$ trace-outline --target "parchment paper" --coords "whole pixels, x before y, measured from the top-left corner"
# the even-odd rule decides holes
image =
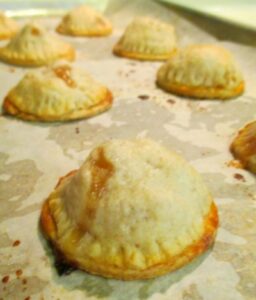
[[[86,120],[64,123],[31,123],[4,116],[0,117],[0,272],[0,299],[87,299],[131,300],[135,299],[170,300],[256,300],[256,199],[255,176],[244,170],[233,168],[229,163],[232,157],[229,151],[229,146],[238,129],[256,117],[256,52],[253,46],[255,33],[246,31],[165,6],[159,3],[150,1],[129,1],[111,1],[107,12],[115,27],[114,34],[106,38],[62,38],[73,44],[77,49],[77,59],[75,64],[85,69],[111,89],[115,98],[114,106],[110,111]],[[183,155],[202,175],[211,190],[219,209],[221,223],[214,248],[187,266],[171,274],[150,280],[129,282],[105,279],[78,271],[66,276],[59,277],[54,267],[51,252],[38,230],[38,222],[40,210],[43,201],[53,189],[58,179],[71,170],[79,167],[94,146],[110,138],[134,138],[147,137],[152,138]],[[135,61],[114,57],[110,51],[127,24],[136,15],[154,15],[176,25],[180,45],[195,43],[218,43],[231,50],[242,68],[246,82],[246,93],[237,99],[224,102],[218,101],[198,101],[172,96],[155,87],[155,74],[161,63]],[[0,64],[0,97],[1,101],[11,87],[17,83],[26,70],[21,68]],[[58,19],[43,19],[43,23],[53,31]]]

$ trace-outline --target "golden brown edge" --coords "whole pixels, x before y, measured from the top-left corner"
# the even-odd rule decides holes
[[[0,33],[0,40],[3,40],[10,39],[14,36],[15,36],[17,32],[9,32],[11,33],[7,33],[3,34],[5,33]]]
[[[111,35],[113,30],[112,31],[112,26],[107,27],[101,30],[80,31],[72,30],[73,29],[65,30],[62,25],[63,24],[59,24],[56,28],[56,32],[57,32],[60,34],[68,36],[81,37],[102,37]]]
[[[58,60],[65,59],[69,61],[74,61],[76,56],[76,53],[74,48],[70,45],[69,44],[68,50],[67,52],[62,54],[55,58],[51,59],[41,60],[43,59],[33,58],[24,57],[20,58],[11,56],[6,56],[3,51],[5,47],[1,48],[0,49],[0,60],[6,63],[13,65],[35,67],[41,66],[48,65]]]
[[[59,117],[44,116],[44,117],[39,116],[30,114],[29,113],[20,111],[12,102],[12,101],[7,95],[4,100],[3,105],[3,110],[4,114],[8,114],[19,118],[28,121],[41,121],[45,122],[66,121],[70,121],[78,119],[87,118],[95,115],[105,111],[111,107],[113,102],[113,97],[111,92],[107,89],[106,90],[105,97],[98,103],[94,106],[90,107],[87,109],[83,109],[69,113]]]
[[[149,279],[158,276],[160,276],[177,269],[188,263],[204,252],[213,244],[217,230],[218,224],[219,224],[218,213],[216,205],[212,202],[209,212],[205,217],[204,227],[204,231],[200,239],[193,244],[187,247],[178,255],[174,256],[171,260],[156,264],[153,266],[142,271],[132,270],[123,270],[114,266],[106,266],[105,268],[101,265],[98,269],[96,263],[92,269],[88,268],[84,269],[86,272],[104,277],[124,280]],[[41,228],[45,236],[51,243],[51,244],[56,251],[56,253],[61,253],[62,258],[64,259],[66,263],[76,268],[79,268],[78,263],[75,261],[66,257],[64,253],[60,250],[56,241],[57,229],[55,222],[51,213],[49,205],[50,197],[44,201],[42,209],[40,219]],[[70,171],[65,177],[61,177],[55,189],[67,178],[74,175],[77,171]],[[93,266],[93,261],[91,263]]]
[[[124,50],[120,48],[118,43],[114,46],[113,50],[113,54],[118,55],[116,56],[123,57],[138,60],[144,60],[159,61],[166,60],[170,58],[176,51],[176,49],[168,53],[156,55],[154,54],[146,54],[133,52],[129,52]]]
[[[160,88],[168,92],[175,94],[179,96],[194,98],[199,99],[213,99],[228,100],[237,97],[243,93],[245,88],[245,84],[243,80],[236,88],[235,88],[231,90],[225,89],[225,87],[217,87],[219,86],[207,88],[201,86],[197,87],[193,87],[184,85],[174,84],[166,84],[162,83],[157,77],[156,83]]]

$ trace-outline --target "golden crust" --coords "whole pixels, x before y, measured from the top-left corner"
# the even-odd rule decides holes
[[[71,173],[60,179],[55,189],[44,203],[41,215],[41,227],[45,235],[66,263],[91,273],[105,277],[127,280],[152,278],[174,270],[184,265],[208,249],[213,242],[218,225],[218,215],[217,210],[210,194],[199,175],[179,156],[149,140],[133,141],[117,141],[106,142],[92,152],[79,170]],[[185,179],[178,182],[174,174],[178,174]],[[134,158],[127,164],[122,163],[129,158]],[[166,195],[161,194],[164,190]]]
[[[150,60],[155,61],[160,61],[168,59],[170,56],[176,52],[176,48],[172,51],[167,53],[158,54],[140,53],[126,51],[118,44],[116,44],[113,49],[113,53],[118,56],[126,58],[129,58],[137,60],[141,60],[150,61]]]
[[[256,121],[255,121],[248,124],[238,132],[238,134],[233,141],[230,147],[230,150],[234,156],[234,157],[240,161],[242,167],[251,171],[251,172],[256,173]]]
[[[67,51],[54,58],[53,60],[49,60],[48,62],[44,59],[43,59],[36,57],[33,58],[31,57],[20,56],[20,58],[17,54],[10,52],[4,52],[3,49],[5,48],[0,49],[0,59],[5,62],[9,64],[21,66],[36,67],[43,66],[51,63],[56,60],[60,60],[63,59],[69,61],[74,61],[76,56],[75,51],[71,45],[69,46],[71,47],[67,47]]]
[[[18,29],[18,24],[12,19],[8,17],[2,12],[0,10],[0,40],[10,39],[11,38],[17,33]]]
[[[1,32],[0,33],[0,40],[4,40],[12,38],[14,35],[15,37],[16,32],[5,33]]]
[[[232,98],[234,98],[242,94],[243,94],[245,86],[244,82],[240,83],[240,85],[233,89],[229,90],[224,87],[204,87],[202,86],[194,87],[183,85],[173,84],[169,83],[169,84],[157,79],[156,84],[161,88],[167,91],[180,96],[188,97],[198,99],[213,99],[228,100]]]
[[[66,35],[77,37],[96,37],[109,36],[112,32],[112,27],[107,27],[103,29],[99,30],[95,30],[85,31],[82,30],[80,31],[76,29],[71,29],[71,27],[68,31],[60,24],[56,29],[57,32],[61,34]]]
[[[0,40],[7,40],[13,37],[16,33],[17,32],[9,33],[1,33],[0,31]]]
[[[133,20],[128,26],[119,40],[113,49],[113,53],[118,56],[123,57],[140,60],[155,60],[155,61],[168,59],[176,50],[176,39],[175,30],[173,26],[156,19],[148,17],[138,17]]]
[[[57,26],[56,31],[61,34],[66,35],[80,37],[78,36],[85,37],[98,37],[110,35],[112,32],[112,25],[102,14],[97,11],[86,5],[82,5],[77,7],[76,7],[65,15],[62,19],[59,25]]]
[[[73,111],[64,115],[58,116],[57,118],[55,117],[45,115],[43,116],[34,115],[26,112],[21,111],[12,103],[12,99],[11,99],[7,96],[4,100],[3,105],[4,113],[20,118],[27,121],[43,121],[43,122],[76,120],[77,119],[87,118],[98,114],[107,110],[111,107],[113,102],[113,98],[112,93],[108,90],[106,88],[106,91],[105,95],[102,100],[93,106],[83,109]]]
[[[235,62],[231,53],[224,48],[214,45],[209,45],[192,45],[182,49],[178,49],[170,58],[170,59],[159,68],[156,81],[157,85],[167,91],[182,96],[201,99],[218,99],[223,100],[233,98],[239,96],[244,92],[245,84],[242,75]]]
[[[64,121],[85,118],[98,114],[110,108],[113,101],[112,93],[103,85],[91,77],[87,72],[82,69],[73,67],[67,63],[61,62],[57,62],[53,66],[27,72],[17,85],[12,88],[4,99],[3,106],[4,113],[26,120],[35,121]]]
[[[75,58],[75,51],[73,47],[69,44],[62,41],[57,37],[47,32],[40,26],[34,23],[32,24],[28,24],[23,27],[9,42],[6,46],[0,48],[0,60],[10,64],[33,67],[34,66],[40,66],[52,64],[54,61],[64,59],[72,62]]]
[[[88,260],[86,266],[79,266],[79,263],[74,258],[66,257],[59,247],[58,243],[57,228],[56,224],[50,210],[49,202],[51,198],[48,198],[44,203],[42,209],[40,219],[41,228],[45,236],[62,256],[66,262],[72,266],[80,268],[92,274],[109,278],[113,278],[125,280],[147,279],[162,275],[175,270],[190,262],[199,255],[207,250],[213,244],[219,222],[217,209],[214,203],[212,203],[209,213],[205,217],[203,235],[191,245],[185,248],[183,252],[174,256],[169,260],[160,262],[149,268],[144,270],[129,270],[123,269],[113,266],[98,264],[91,259]],[[60,179],[57,185],[58,187],[67,178],[74,175],[77,171],[73,171]]]

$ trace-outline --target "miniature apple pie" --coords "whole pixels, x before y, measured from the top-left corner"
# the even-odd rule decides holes
[[[0,40],[8,39],[12,37],[17,33],[18,29],[18,24],[12,19],[7,17],[4,13],[5,12],[0,11]]]
[[[66,63],[58,63],[55,66],[28,72],[21,80],[8,94],[4,99],[3,108],[5,113],[27,120],[37,121],[60,121],[77,119],[89,117],[104,111],[110,108],[112,104],[112,94],[108,89],[89,76],[85,71],[72,67]]]
[[[127,27],[124,33],[118,42],[115,46],[113,50],[114,54],[119,56],[142,60],[163,60],[167,59],[175,52],[176,48],[176,37],[174,27],[171,25],[155,19],[148,17],[138,17]]]
[[[241,163],[243,167],[250,170],[251,172],[256,173],[256,121],[253,122],[248,124],[242,129],[241,129],[231,145],[231,151],[236,159],[238,159]]]
[[[51,63],[59,59],[64,59],[72,61],[75,57],[75,51],[72,46],[67,43],[62,41],[56,36],[46,31],[41,27],[33,23],[25,26],[14,36],[6,46],[0,49],[0,60],[4,61],[8,63],[13,64],[27,66],[37,66],[46,65]]]
[[[56,29],[59,33],[67,35],[76,36],[106,36],[112,33],[112,26],[110,22],[100,13],[89,7],[85,5],[80,6],[75,8],[64,16],[61,22]]]
[[[236,65],[232,56],[226,49],[213,45],[193,45],[179,50],[162,66],[160,68],[157,75],[157,84],[162,88],[167,91],[178,95],[201,99],[205,98],[212,99],[226,99],[235,97],[244,92],[244,81],[240,71]]]
[[[74,171],[61,178],[55,189],[44,203],[41,213],[41,226],[44,233],[56,251],[63,258],[66,263],[96,275],[126,280],[151,278],[174,270],[184,265],[208,249],[213,243],[218,224],[218,218],[217,209],[207,188],[199,175],[183,158],[150,140],[112,140],[102,144],[93,150],[79,170]]]

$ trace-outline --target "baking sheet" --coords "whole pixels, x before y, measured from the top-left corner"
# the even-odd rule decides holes
[[[240,0],[199,0],[195,1],[187,0],[160,0],[163,2],[171,3],[178,6],[207,15],[208,16],[222,20],[250,29],[256,30],[256,2],[253,0],[245,0],[241,2]]]
[[[66,123],[55,123],[47,124],[26,122],[12,118],[0,116],[0,275],[0,299],[78,299],[91,299],[128,300],[134,299],[169,300],[255,300],[256,290],[256,199],[255,176],[244,170],[234,168],[228,163],[233,159],[228,149],[231,141],[239,128],[256,117],[256,55],[254,47],[240,44],[239,33],[236,28],[237,41],[233,42],[217,41],[216,36],[197,26],[193,19],[189,21],[177,13],[158,3],[146,1],[111,1],[107,11],[115,26],[114,34],[106,38],[62,38],[72,43],[77,49],[77,59],[75,63],[89,71],[92,75],[111,89],[115,98],[114,107],[109,111],[90,119]],[[94,146],[111,138],[133,138],[144,137],[152,138],[182,154],[203,176],[213,194],[219,209],[221,223],[214,248],[187,266],[173,273],[151,280],[128,282],[100,278],[78,271],[66,276],[59,277],[54,267],[51,252],[38,230],[38,220],[42,203],[54,187],[59,177],[74,169],[79,167]],[[222,44],[233,52],[243,71],[247,85],[245,94],[237,99],[224,102],[214,101],[198,101],[172,96],[155,87],[155,74],[161,63],[132,61],[115,57],[111,54],[111,50],[126,25],[134,15],[153,15],[173,23],[177,28],[180,45],[205,42]],[[21,68],[0,64],[0,97],[1,101],[11,87],[18,82],[26,70]],[[206,20],[207,24],[201,28],[214,28],[222,33],[227,31],[227,38],[233,37],[231,28]],[[58,20],[53,18],[40,20],[52,31]],[[250,33],[243,31],[243,37],[250,37]],[[140,95],[149,97],[145,100],[141,100]]]

